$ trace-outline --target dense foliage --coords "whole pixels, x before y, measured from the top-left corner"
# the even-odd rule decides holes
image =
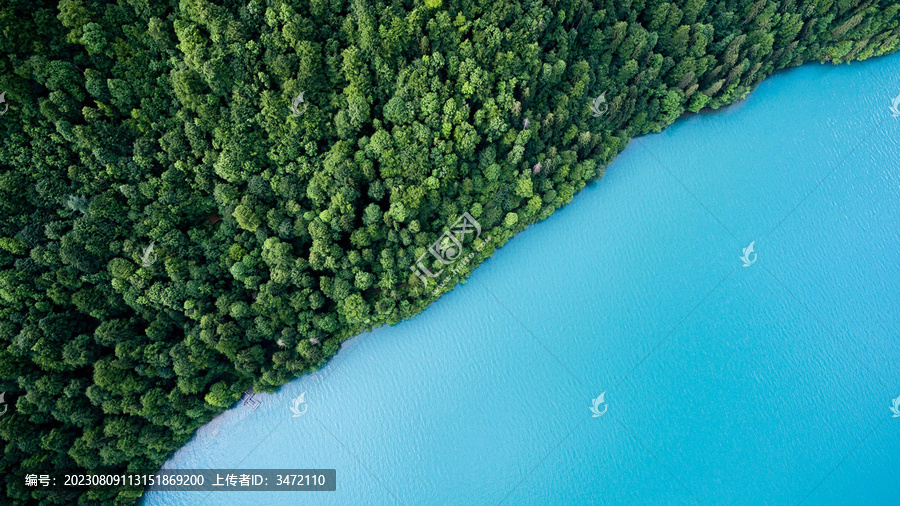
[[[898,6],[884,0],[241,0],[117,0],[6,0],[0,7],[0,87],[9,109],[0,119],[0,387],[10,408],[0,419],[4,494],[15,502],[134,501],[135,494],[110,491],[32,493],[20,480],[23,470],[60,467],[98,470],[155,469],[202,424],[234,403],[246,387],[267,391],[322,366],[345,340],[365,330],[413,316],[517,232],[569,202],[636,135],[662,130],[685,112],[718,107],[740,99],[772,72],[810,60],[841,62],[884,54],[899,47]],[[478,254],[435,293],[436,277],[426,288],[410,267],[464,211],[479,221],[484,235],[464,245]],[[288,110],[302,91],[297,115]],[[443,266],[426,254],[433,272]]]

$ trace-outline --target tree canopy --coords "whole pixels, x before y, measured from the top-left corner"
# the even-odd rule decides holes
[[[886,54],[900,47],[900,7],[889,0],[219,0],[59,0],[7,0],[0,8],[0,88],[9,107],[0,120],[0,382],[10,408],[0,419],[4,495],[15,504],[133,503],[140,492],[103,489],[38,492],[23,485],[26,470],[62,468],[112,472],[156,468],[200,426],[233,404],[247,387],[266,392],[324,365],[346,339],[380,325],[396,323],[421,311],[512,236],[569,202],[582,187],[603,177],[604,169],[634,136],[660,131],[682,115],[739,101],[772,72],[813,60],[835,64]],[[452,270],[428,249],[465,213],[478,222],[482,236],[462,243],[471,258]],[[418,264],[442,280],[410,268]]]

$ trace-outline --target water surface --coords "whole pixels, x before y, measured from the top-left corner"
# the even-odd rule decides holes
[[[208,424],[165,465],[172,468],[335,468],[337,492],[149,493],[144,505],[221,504],[561,504],[887,504],[900,498],[900,418],[891,418],[890,403],[900,392],[900,123],[887,109],[900,88],[900,55],[837,67],[810,65],[772,76],[744,101],[726,109],[681,120],[662,133],[635,139],[608,169],[606,179],[581,191],[570,205],[512,239],[461,285],[412,320],[351,339],[324,370],[286,385],[254,411],[239,405]],[[304,391],[309,411],[292,419],[290,401]],[[606,414],[592,418],[591,400],[604,391]],[[739,256],[753,240],[757,261],[745,268]]]

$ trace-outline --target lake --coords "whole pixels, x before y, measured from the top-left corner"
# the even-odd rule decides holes
[[[660,134],[639,137],[608,167],[605,179],[582,190],[568,206],[513,238],[461,284],[414,319],[350,339],[326,368],[262,397],[257,411],[239,404],[208,424],[164,465],[170,468],[336,468],[336,492],[151,492],[143,505],[434,504],[883,504],[900,502],[900,420],[889,410],[900,388],[900,119],[890,113],[891,99],[900,93],[900,54],[837,67],[812,64],[774,75],[738,105],[682,119]],[[302,417],[291,416],[292,400],[305,392]]]

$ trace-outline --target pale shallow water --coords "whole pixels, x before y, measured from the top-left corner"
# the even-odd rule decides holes
[[[512,239],[463,284],[412,320],[351,339],[324,370],[286,385],[254,411],[239,405],[208,424],[165,465],[171,468],[336,468],[337,492],[149,493],[144,505],[431,504],[884,504],[900,502],[900,418],[891,418],[891,399],[900,395],[900,123],[887,109],[900,89],[900,55],[836,67],[812,64],[772,76],[739,105],[681,120],[662,133],[637,139],[610,165],[606,179],[581,191],[570,205]],[[309,409],[301,418],[291,418],[290,401],[304,391]],[[591,417],[591,399],[606,391],[604,416]],[[739,256],[753,240],[758,261],[745,269]]]

